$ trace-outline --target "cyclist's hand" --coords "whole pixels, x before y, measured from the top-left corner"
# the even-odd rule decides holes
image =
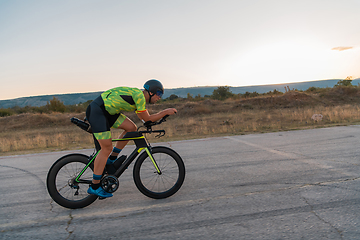
[[[177,113],[177,110],[174,108],[167,108],[169,109],[165,109],[164,111],[166,114],[167,115],[172,115]]]

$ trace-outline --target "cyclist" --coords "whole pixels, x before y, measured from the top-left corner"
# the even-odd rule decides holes
[[[150,115],[146,108],[146,103],[154,104],[161,98],[164,92],[164,88],[160,81],[154,79],[146,81],[143,92],[139,88],[122,87],[113,88],[104,92],[89,105],[86,111],[86,116],[91,126],[94,137],[100,145],[101,149],[94,162],[94,170],[92,183],[88,190],[88,194],[93,194],[105,198],[113,195],[105,191],[100,187],[100,180],[106,165],[110,165],[114,163],[118,155],[129,141],[118,141],[113,148],[112,141],[110,128],[118,128],[124,130],[118,138],[122,138],[127,132],[137,131],[135,123],[120,112],[126,112],[135,111],[137,115],[141,120],[154,122],[159,120],[166,115],[172,115],[178,111],[174,108],[169,108],[161,111],[155,114]]]

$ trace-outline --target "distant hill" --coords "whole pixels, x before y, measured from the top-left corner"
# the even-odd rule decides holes
[[[332,79],[330,80],[326,80],[312,81],[293,83],[276,84],[270,85],[262,85],[239,87],[230,87],[231,92],[235,94],[250,92],[264,93],[275,90],[285,92],[285,87],[289,87],[291,90],[295,89],[304,91],[311,87],[315,87],[324,88],[328,87],[332,88],[338,81],[344,79]],[[217,86],[208,86],[204,87],[179,88],[173,89],[166,89],[164,96],[166,98],[173,94],[177,95],[180,97],[187,97],[188,93],[192,94],[195,98],[199,93],[202,96],[208,95],[212,95],[213,91],[219,87]],[[359,78],[352,81],[352,84],[357,86],[360,82],[360,78]]]
[[[72,105],[87,102],[88,100],[92,100],[99,96],[101,92],[91,92],[89,93],[61,94],[53,95],[46,95],[20,98],[8,100],[0,100],[0,108],[10,108],[16,106],[22,107],[29,106],[37,106],[35,107],[46,105],[48,101],[55,97],[62,101],[66,105]],[[341,79],[332,79],[330,80],[308,81],[307,82],[291,83],[282,84],[266,85],[251,86],[241,87],[230,87],[231,92],[235,94],[249,92],[253,92],[264,93],[275,90],[285,92],[285,87],[289,87],[290,89],[305,90],[311,87],[317,87],[321,88],[332,87]],[[187,97],[188,93],[192,94],[195,98],[199,93],[202,96],[208,95],[212,95],[213,91],[219,87],[217,86],[207,86],[205,87],[175,88],[176,89],[165,89],[165,92],[163,98],[166,98],[173,94],[174,94],[180,97]],[[351,81],[353,85],[360,85],[360,78]]]
[[[66,105],[72,105],[86,102],[86,101],[95,99],[96,97],[100,95],[101,92],[93,92],[89,93],[85,93],[65,94],[45,95],[39,96],[25,97],[7,100],[0,100],[0,108],[10,108],[16,106],[22,107],[29,106],[33,106],[35,107],[42,106],[46,105],[48,101],[55,97],[60,100]]]

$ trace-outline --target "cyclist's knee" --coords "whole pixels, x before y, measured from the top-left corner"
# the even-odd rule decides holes
[[[134,122],[133,123],[130,119],[126,118],[122,124],[121,124],[119,128],[120,128],[126,131],[127,132],[132,132],[137,130],[137,128]]]
[[[133,124],[128,128],[127,132],[133,132],[137,130],[137,128],[135,124]]]
[[[109,153],[110,154],[112,150],[112,148],[113,148],[111,139],[108,139],[104,140],[98,140],[99,143],[101,148],[101,152],[105,154]]]

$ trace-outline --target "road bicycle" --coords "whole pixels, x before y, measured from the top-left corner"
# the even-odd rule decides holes
[[[156,137],[161,137],[165,135],[165,130],[154,130],[151,128],[164,122],[168,116],[166,116],[157,122],[147,122],[142,126],[138,128],[136,132],[128,132],[122,139],[113,139],[112,142],[121,141],[127,141],[132,140],[135,144],[135,149],[128,157],[122,156],[116,161],[118,168],[112,175],[104,171],[101,181],[101,187],[107,192],[112,193],[119,189],[119,178],[134,160],[137,158],[133,168],[133,179],[138,190],[148,197],[156,199],[161,199],[169,197],[176,193],[181,187],[185,178],[185,166],[183,161],[179,154],[169,147],[159,146],[152,147],[145,136],[145,134],[157,133]],[[92,181],[94,165],[94,160],[101,150],[99,144],[95,140],[95,152],[90,156],[77,153],[66,155],[57,160],[51,167],[47,176],[47,189],[52,199],[60,205],[66,208],[74,209],[86,207],[96,200],[99,196],[87,194],[87,190]],[[91,133],[91,127],[88,123],[72,117],[71,121],[83,129]],[[144,132],[138,130],[143,127],[147,128]]]

